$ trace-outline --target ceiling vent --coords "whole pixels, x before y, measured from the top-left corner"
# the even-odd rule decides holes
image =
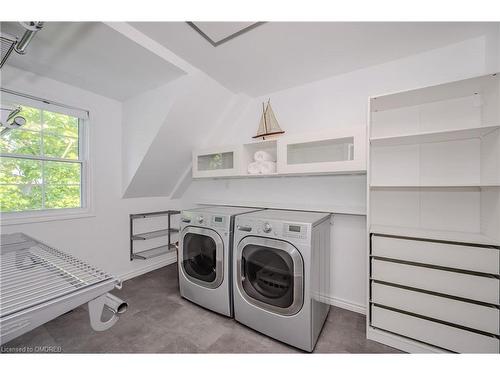
[[[187,22],[187,24],[193,28],[197,32],[214,47],[216,47],[248,32],[265,23],[266,22]]]

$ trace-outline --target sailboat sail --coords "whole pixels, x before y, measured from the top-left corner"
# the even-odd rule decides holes
[[[258,134],[252,138],[258,138],[267,136],[272,135],[283,134],[284,132],[280,127],[275,116],[269,101],[268,102],[264,109],[264,102],[263,105],[263,112],[260,120],[259,127],[257,133]]]

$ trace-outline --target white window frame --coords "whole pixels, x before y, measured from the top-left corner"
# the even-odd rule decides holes
[[[38,160],[43,161],[54,161],[80,163],[81,167],[80,186],[80,200],[81,206],[76,208],[59,208],[21,211],[13,212],[0,212],[0,222],[1,226],[58,220],[63,220],[90,217],[94,216],[92,201],[92,195],[90,151],[90,146],[89,142],[90,138],[89,111],[42,99],[8,90],[2,88],[0,93],[2,101],[12,102],[42,110],[64,114],[78,118],[79,124],[79,160],[56,158],[45,156],[35,156],[4,153],[0,154],[3,157]]]

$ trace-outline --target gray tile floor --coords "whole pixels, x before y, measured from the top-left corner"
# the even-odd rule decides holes
[[[180,297],[178,290],[177,269],[175,265],[170,265],[125,282],[123,289],[114,293],[129,303],[129,309],[110,330],[103,332],[96,332],[91,329],[85,305],[9,342],[3,349],[28,347],[32,348],[41,347],[60,348],[61,352],[72,353],[248,353],[299,353],[299,350],[274,340],[242,325],[233,320],[204,309]],[[333,307],[315,349],[316,353],[398,353],[396,349],[365,339],[365,317],[359,314]]]

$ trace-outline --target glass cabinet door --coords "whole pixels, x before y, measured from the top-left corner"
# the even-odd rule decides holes
[[[328,131],[327,133],[284,136],[278,140],[278,168],[281,173],[323,173],[328,174],[343,173],[347,172],[352,173],[366,173],[366,131],[364,127],[353,127],[352,129],[336,130]]]
[[[197,159],[198,170],[203,171],[223,169],[232,169],[234,165],[234,152],[225,152],[223,153],[218,153],[203,155],[199,155]]]
[[[193,152],[192,165],[192,173],[194,178],[207,177],[218,177],[235,175],[239,173],[240,155],[240,146],[224,146],[222,147],[214,148],[207,150],[198,150]]]
[[[290,144],[287,145],[287,160],[288,164],[304,164],[311,163],[334,162],[353,160],[354,156],[354,137],[347,137],[345,138],[337,138],[325,140]]]

